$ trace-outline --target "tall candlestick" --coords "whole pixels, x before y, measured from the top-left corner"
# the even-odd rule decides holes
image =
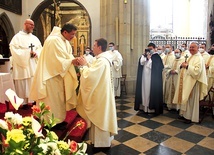
[[[81,51],[80,55],[83,55],[84,53],[84,44],[80,44],[80,53]]]
[[[77,39],[75,35],[73,39],[72,38],[73,44],[73,51],[74,49],[73,54],[75,57],[77,54]]]

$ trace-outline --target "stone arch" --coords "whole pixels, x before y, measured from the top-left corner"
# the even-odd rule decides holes
[[[2,53],[4,57],[8,57],[10,56],[9,43],[14,35],[15,35],[14,29],[11,22],[9,18],[5,12],[4,12],[0,14],[0,25],[1,43],[0,41],[1,45],[1,55]]]
[[[34,35],[35,33],[38,37],[37,33],[40,33],[40,36],[46,36],[45,31],[47,30],[43,27],[44,25],[44,23],[43,23],[45,19],[41,17],[41,15],[45,9],[49,7],[50,5],[54,3],[53,0],[47,0],[42,2],[35,8],[35,9],[32,14],[31,17],[31,18],[35,23]],[[90,26],[89,27],[89,45],[91,42],[91,19],[87,10],[86,9],[79,1],[75,0],[60,0],[61,3],[74,3],[81,7],[86,13],[88,17],[88,22]],[[43,43],[45,39],[41,38],[39,38],[41,41]],[[53,23],[52,24],[53,26]]]
[[[5,12],[4,12],[0,14],[0,24],[4,31],[5,31],[7,38],[8,41],[10,42],[12,38],[15,34],[15,32],[11,22],[9,18]]]

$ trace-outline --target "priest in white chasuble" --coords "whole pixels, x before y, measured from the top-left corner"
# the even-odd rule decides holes
[[[118,131],[115,100],[114,95],[113,80],[111,66],[112,63],[108,53],[106,51],[107,45],[107,41],[102,38],[95,40],[93,47],[93,51],[97,59],[91,64],[87,64],[86,60],[82,56],[78,61],[83,67],[81,68],[80,87],[79,89],[77,111],[80,115],[82,117],[87,121],[88,127],[90,127],[89,132],[89,138],[92,142],[95,148],[106,147],[110,147],[113,136],[117,134]]]
[[[78,83],[76,72],[73,64],[72,63],[75,59],[72,53],[72,48],[69,42],[76,34],[77,28],[73,24],[67,23],[61,28],[55,26],[51,33],[45,41],[38,63],[37,69],[35,75],[31,89],[30,94],[30,98],[34,100],[39,104],[39,102],[43,102],[50,107],[51,111],[54,115],[54,117],[58,119],[59,122],[63,122],[66,115],[66,111],[76,107],[76,90]]]
[[[12,74],[14,81],[16,92],[18,96],[24,99],[24,103],[22,104],[26,104],[28,103],[29,93],[31,85],[33,79],[37,64],[38,58],[42,49],[42,47],[41,43],[38,38],[34,35],[32,34],[34,27],[34,22],[30,19],[26,19],[24,23],[24,25],[23,30],[18,32],[12,39],[10,43],[10,49],[12,56],[12,64],[13,70]]]
[[[180,115],[184,117],[186,119],[185,122],[188,123],[195,122],[199,122],[199,101],[203,99],[207,94],[207,82],[205,66],[204,60],[198,50],[200,48],[199,47],[198,43],[194,42],[190,44],[190,46],[189,50],[192,55],[191,56],[188,60],[182,63],[180,67],[181,69],[179,73],[178,81],[175,94],[173,101],[173,103],[178,104],[180,104]]]
[[[166,76],[168,72],[172,69],[173,63],[175,59],[175,56],[173,51],[172,50],[172,46],[170,44],[166,44],[165,47],[165,51],[166,55],[163,59],[163,63],[164,67],[163,72],[163,97],[164,103],[166,102],[165,99],[166,98],[165,95],[168,91],[169,88],[167,87],[168,83],[167,85],[168,80],[167,82],[167,78]]]
[[[156,115],[162,114],[163,112],[163,100],[162,71],[164,66],[163,65],[161,58],[157,52],[155,50],[156,47],[154,43],[149,43],[148,45],[148,49],[146,49],[144,54],[139,58],[137,76],[136,88],[135,95],[135,99],[134,110],[142,110],[146,113],[153,113]]]
[[[168,70],[166,74],[167,83],[166,84],[167,91],[165,93],[165,102],[167,105],[168,110],[174,109],[178,110],[179,108],[180,107],[176,104],[172,104],[172,103],[174,96],[177,83],[179,70],[181,63],[184,62],[184,57],[181,57],[181,55],[182,51],[179,49],[175,49],[174,53],[176,60],[175,58],[172,64],[172,69]]]
[[[118,50],[115,50],[115,44],[112,42],[110,42],[109,45],[109,51],[107,51],[111,57],[112,63],[112,69],[114,81],[114,91],[115,97],[120,97],[121,91],[121,79],[120,79],[122,76],[122,72],[121,68],[123,63],[123,59],[121,54],[120,54]]]

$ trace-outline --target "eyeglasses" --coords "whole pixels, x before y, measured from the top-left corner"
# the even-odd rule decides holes
[[[30,25],[33,26],[35,25],[30,23],[29,23],[25,23]]]

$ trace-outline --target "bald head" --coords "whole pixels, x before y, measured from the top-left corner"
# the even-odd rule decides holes
[[[24,31],[27,33],[32,33],[34,28],[34,21],[30,19],[26,19],[24,23]]]

